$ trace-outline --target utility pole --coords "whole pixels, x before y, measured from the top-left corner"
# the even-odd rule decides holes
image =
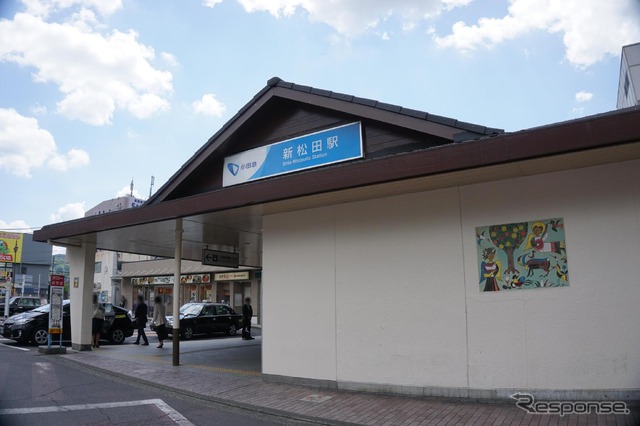
[[[154,184],[154,178],[155,180],[154,176],[151,176],[151,181],[149,193],[149,197],[150,199],[152,195],[152,191]]]

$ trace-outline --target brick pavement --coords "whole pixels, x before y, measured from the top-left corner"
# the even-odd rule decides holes
[[[319,389],[310,387],[266,382],[256,372],[232,372],[200,365],[185,365],[175,367],[153,356],[139,357],[119,357],[93,351],[72,353],[58,357],[61,362],[81,363],[89,368],[104,370],[116,375],[141,381],[159,387],[219,403],[325,424],[400,425],[559,425],[640,425],[640,413],[637,406],[631,407],[631,415],[606,416],[586,415],[557,416],[528,414],[511,404],[485,404],[476,402],[397,396]],[[330,396],[325,402],[310,402],[301,400],[312,395]]]

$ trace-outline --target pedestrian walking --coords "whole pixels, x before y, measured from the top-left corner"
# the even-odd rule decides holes
[[[142,345],[147,347],[149,344],[148,339],[145,333],[145,329],[147,321],[148,309],[143,296],[139,294],[138,299],[135,311],[135,317],[137,325],[138,335],[135,344],[140,344],[141,336],[144,342]]]
[[[163,304],[160,296],[156,296],[154,300],[154,308],[153,319],[152,321],[155,326],[156,333],[158,337],[159,343],[158,348],[163,348],[163,342],[167,336],[166,329],[166,325],[167,321],[165,315],[165,308]]]
[[[251,336],[251,322],[253,315],[253,310],[251,304],[251,298],[246,296],[245,302],[242,308],[242,321],[243,325],[242,332],[242,340],[251,340],[255,339]]]
[[[125,296],[123,295],[122,294],[120,304],[119,306],[123,308],[126,308],[127,300]]]
[[[101,303],[99,303],[98,296],[97,294],[93,294],[93,303],[92,326],[92,348],[100,348],[99,344],[102,327],[104,322],[105,314],[105,310]]]

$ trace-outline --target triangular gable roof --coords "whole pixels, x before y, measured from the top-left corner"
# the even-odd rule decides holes
[[[208,158],[232,135],[237,131],[252,117],[265,106],[268,101],[274,98],[279,98],[349,114],[363,118],[428,134],[453,142],[476,139],[505,132],[501,129],[478,125],[378,101],[287,82],[275,77],[268,80],[267,85],[259,92],[210,138],[146,203],[148,205],[160,203],[176,189],[204,161]]]

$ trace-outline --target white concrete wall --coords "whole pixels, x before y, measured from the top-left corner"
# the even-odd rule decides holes
[[[466,382],[466,361],[464,283],[463,271],[459,263],[462,248],[456,189],[336,206],[336,254],[338,379],[347,381],[424,386],[425,382],[435,386],[464,386]]]
[[[640,160],[623,163],[466,187],[461,189],[462,211],[467,292],[469,350],[469,386],[473,388],[520,387],[538,389],[619,389],[640,388],[640,244]],[[478,268],[475,252],[474,228],[478,226],[564,216],[570,286],[564,288],[501,292],[497,294],[479,293],[477,284]]]
[[[263,371],[268,374],[384,385],[484,389],[540,389],[559,390],[638,389],[640,384],[640,261],[640,160],[616,164],[354,203],[264,217],[264,310]],[[481,294],[474,227],[563,216],[565,223],[570,287]]]
[[[270,343],[263,346],[263,369],[271,374],[309,378],[319,380],[336,380],[336,311],[334,229],[333,208],[322,208],[300,213],[282,214],[264,218],[263,261],[271,266],[263,271],[263,283],[269,282],[263,286],[263,321],[268,327],[263,326],[263,341]]]

